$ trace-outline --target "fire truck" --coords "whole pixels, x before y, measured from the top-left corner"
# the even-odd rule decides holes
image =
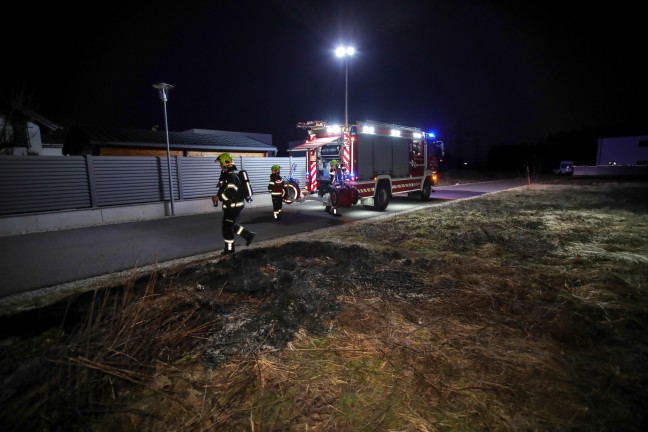
[[[386,209],[393,195],[403,193],[424,201],[428,201],[438,180],[438,165],[444,154],[443,142],[431,139],[420,128],[403,126],[367,120],[349,126],[346,132],[342,127],[323,121],[315,120],[296,124],[298,128],[305,130],[308,134],[307,140],[290,151],[306,151],[306,182],[302,194],[305,199],[319,199],[323,205],[342,208],[361,203],[367,209],[382,211]],[[340,173],[332,181],[328,174],[331,160],[338,161]]]

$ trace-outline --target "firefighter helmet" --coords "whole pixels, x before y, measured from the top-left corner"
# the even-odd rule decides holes
[[[279,172],[281,168],[280,165],[275,165],[277,164],[273,165],[272,165],[271,170],[274,174],[274,172]]]
[[[332,167],[336,167],[338,165],[338,161],[336,160],[331,160],[330,162],[330,166]]]
[[[232,156],[228,153],[223,153],[217,157],[216,162],[217,162],[225,166],[230,166],[233,162]]]

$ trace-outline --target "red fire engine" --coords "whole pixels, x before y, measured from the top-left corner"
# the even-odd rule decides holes
[[[325,206],[349,207],[360,202],[365,208],[382,211],[386,209],[393,195],[399,193],[407,193],[411,196],[418,196],[422,201],[427,201],[438,179],[438,164],[443,155],[443,142],[430,140],[421,129],[371,121],[365,121],[349,126],[348,132],[337,126],[324,121],[311,121],[296,124],[308,132],[308,140],[290,151],[306,151],[306,164],[307,170],[304,197],[319,197]],[[332,182],[328,175],[329,165],[332,160],[339,161],[340,169]]]

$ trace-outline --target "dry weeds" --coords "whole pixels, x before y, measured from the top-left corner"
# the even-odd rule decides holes
[[[435,207],[379,221],[352,224],[330,232],[328,242],[308,238],[242,252],[223,260],[196,263],[118,286],[79,295],[45,308],[3,319],[3,328],[29,328],[29,333],[5,332],[0,346],[2,361],[1,418],[5,430],[242,431],[576,431],[645,430],[648,395],[647,301],[648,222],[647,183],[569,179]]]

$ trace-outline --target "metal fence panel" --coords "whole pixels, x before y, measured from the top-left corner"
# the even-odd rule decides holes
[[[56,156],[0,156],[0,215],[20,214],[34,212],[48,212],[72,209],[89,208],[91,205],[86,166],[84,157],[78,156],[63,158]]]
[[[293,178],[298,179],[302,188],[305,183],[306,162],[305,158],[279,157],[273,157],[255,158],[249,157],[243,158],[242,162],[238,165],[239,169],[245,169],[248,173],[255,194],[262,193],[268,193],[267,187],[269,182],[271,171],[271,167],[276,164],[281,166],[281,173],[282,177],[286,178],[290,175],[290,171],[293,164],[297,164]]]
[[[183,199],[187,199],[202,198],[212,196],[216,194],[218,180],[220,175],[220,166],[216,163],[214,158],[183,157],[178,159],[179,166],[179,170],[182,180],[181,184],[182,188],[181,194]]]
[[[97,198],[96,206],[100,207],[140,203],[160,202],[170,198],[167,161],[165,157],[151,156],[134,156],[130,157],[116,156],[100,156],[93,158],[94,174],[93,183]],[[171,159],[174,195],[175,200],[178,196],[177,175],[173,174],[177,171],[175,160]]]
[[[11,215],[148,203],[170,200],[168,170],[166,158],[155,156],[1,156],[0,161],[0,215]],[[215,194],[220,171],[213,158],[183,157],[173,157],[170,162],[173,182],[174,200],[207,198]],[[296,167],[293,177],[305,185],[306,162],[304,157],[235,157],[234,162],[238,168],[247,170],[255,194],[269,193],[267,188],[272,165],[277,164],[282,167],[282,176],[289,177],[293,163]]]

